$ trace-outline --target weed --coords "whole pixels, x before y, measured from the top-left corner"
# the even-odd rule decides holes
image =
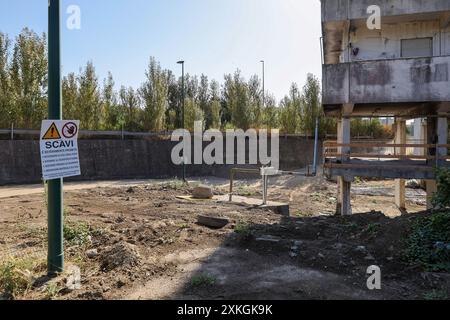
[[[356,231],[358,228],[359,227],[357,223],[353,222],[349,223],[348,223],[344,226],[347,228],[353,231]]]
[[[80,246],[85,245],[88,241],[88,240],[91,235],[91,230],[89,226],[87,224],[79,222],[66,222],[64,225],[64,238],[69,244],[74,246],[76,245]]]
[[[175,190],[179,190],[183,189],[186,185],[183,181],[179,180],[175,180],[163,184],[162,187],[168,189]]]
[[[437,209],[450,208],[450,169],[444,168],[440,168],[436,170],[437,187],[438,191],[434,194],[432,202],[433,202],[433,206]]]
[[[236,190],[236,194],[238,194],[240,196],[249,197],[254,196],[258,194],[257,192],[252,190],[247,187],[242,186],[238,186]]]
[[[193,277],[190,281],[190,287],[194,288],[205,287],[213,286],[216,282],[216,278],[214,276],[207,274],[201,274]]]
[[[446,291],[442,290],[434,290],[425,294],[424,294],[423,298],[430,301],[433,300],[440,300],[438,301],[444,300],[448,300],[449,298]]]
[[[374,223],[372,223],[368,225],[364,231],[369,234],[373,236],[374,236],[378,233],[381,228],[380,224]]]
[[[295,214],[296,217],[305,217],[306,216],[303,212],[299,210],[299,212],[298,210]]]
[[[56,298],[61,290],[58,285],[57,283],[51,283],[46,287],[45,294],[45,298],[48,300],[52,300]]]
[[[445,212],[434,212],[431,216],[419,218],[413,225],[409,238],[407,240],[406,259],[411,263],[416,263],[421,265],[426,271],[436,272],[445,271],[450,272],[450,211]]]
[[[235,226],[234,231],[235,233],[243,236],[246,237],[250,236],[251,234],[250,226],[247,224],[243,223],[239,223]]]
[[[0,289],[7,299],[14,299],[25,294],[31,289],[34,280],[33,273],[42,272],[45,268],[45,261],[31,257],[30,257],[26,259],[20,259],[12,258],[0,264]]]

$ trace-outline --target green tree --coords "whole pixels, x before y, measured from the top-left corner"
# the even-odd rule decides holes
[[[166,111],[168,107],[169,77],[167,71],[163,71],[159,63],[151,56],[146,76],[146,80],[139,92],[143,102],[144,108],[144,129],[148,131],[161,131],[165,129],[165,121]]]
[[[211,128],[213,120],[211,100],[210,97],[210,90],[208,77],[203,74],[202,74],[200,78],[200,84],[198,88],[198,104],[204,115],[205,121],[205,128],[207,129]]]
[[[251,116],[249,111],[249,107],[248,90],[247,84],[241,75],[241,71],[237,70],[233,75],[226,75],[225,78],[224,91],[224,95],[226,107],[231,119],[231,123],[234,127],[246,130],[250,128],[251,124]]]
[[[220,96],[220,89],[219,84],[217,81],[213,80],[210,85],[210,98],[209,105],[210,119],[209,117],[210,123],[209,128],[220,129],[221,127],[221,108],[222,108]]]
[[[108,76],[104,81],[102,92],[102,100],[103,108],[105,115],[105,121],[104,128],[111,130],[120,130],[125,123],[124,114],[122,108],[119,106],[118,101],[117,94],[114,90],[115,83],[112,75],[109,71]]]
[[[274,96],[270,95],[266,96],[266,105],[262,113],[262,121],[263,127],[269,130],[271,129],[275,129],[280,128],[279,115],[279,109],[276,104],[276,100]]]
[[[303,106],[302,99],[299,92],[297,84],[293,83],[291,86],[289,96],[284,97],[280,104],[279,117],[280,128],[282,132],[288,134],[292,134],[301,133],[303,129],[302,116],[303,111]]]
[[[92,62],[88,62],[78,78],[79,91],[77,107],[77,113],[81,123],[80,122],[81,127],[91,130],[99,130],[101,126],[101,122],[103,118],[103,112],[101,102],[101,96],[98,84],[98,79]]]
[[[77,78],[74,73],[70,73],[62,79],[62,90],[63,110],[63,114],[65,119],[79,119],[78,106],[78,85]]]
[[[316,118],[322,118],[322,113],[320,93],[320,84],[318,79],[312,74],[308,74],[306,84],[303,88],[302,99],[303,97],[303,112],[302,116],[303,128],[304,133],[308,135],[313,136],[315,131],[316,123]]]
[[[250,79],[247,85],[248,102],[249,106],[248,105],[251,126],[255,128],[259,128],[262,124],[263,116],[263,103],[261,83],[257,75],[253,75]]]
[[[0,127],[9,127],[14,117],[12,108],[11,107],[11,100],[9,66],[9,51],[10,41],[7,35],[0,33],[0,114],[2,115],[0,118]]]
[[[41,36],[26,28],[17,37],[14,47],[11,68],[10,67],[11,90],[14,111],[11,113],[13,122],[25,128],[39,128],[42,120],[46,116],[47,106],[47,70],[48,66],[47,59],[46,38],[45,33]]]
[[[124,115],[125,129],[129,131],[140,131],[143,127],[140,120],[142,116],[141,112],[140,103],[140,96],[132,87],[126,88],[122,86],[119,93],[120,105],[120,109]]]
[[[187,98],[186,100],[185,107],[185,129],[189,130],[192,132],[194,129],[194,125],[196,121],[204,121],[204,114],[200,107],[195,101],[195,100],[191,98]]]

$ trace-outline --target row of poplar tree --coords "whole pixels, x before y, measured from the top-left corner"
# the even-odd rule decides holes
[[[159,132],[183,127],[193,129],[194,121],[203,120],[207,128],[225,129],[230,128],[278,128],[284,133],[292,133],[312,135],[315,127],[315,119],[319,116],[323,134],[335,131],[336,127],[333,121],[323,117],[320,99],[320,85],[318,79],[309,73],[305,87],[300,90],[294,82],[288,94],[279,102],[268,92],[263,94],[261,80],[255,75],[246,81],[239,70],[225,75],[222,84],[203,75],[199,77],[187,74],[185,78],[185,124],[182,123],[182,79],[176,77],[172,71],[163,69],[155,58],[150,58],[145,74],[145,81],[139,88],[123,87],[116,91],[112,73],[108,74],[107,78],[100,82],[92,62],[88,62],[78,74],[70,73],[63,77],[62,86],[63,111],[65,119],[79,119],[83,129],[96,130],[118,130]],[[45,34],[39,35],[29,29],[25,29],[16,37],[14,44],[7,35],[0,32],[0,128],[7,128],[13,124],[16,128],[37,129],[47,114],[47,40]]]

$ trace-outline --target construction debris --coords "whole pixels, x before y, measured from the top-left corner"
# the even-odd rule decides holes
[[[229,224],[229,220],[224,218],[213,217],[203,216],[199,216],[198,219],[197,223],[200,225],[215,229],[219,229],[223,228],[227,225]]]
[[[194,188],[192,192],[193,197],[196,199],[212,199],[214,195],[213,192],[212,188],[207,186],[201,185],[199,186]]]

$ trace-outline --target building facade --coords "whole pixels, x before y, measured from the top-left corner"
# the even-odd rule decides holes
[[[343,214],[351,214],[350,186],[355,176],[389,178],[396,179],[396,202],[400,209],[405,209],[405,179],[426,179],[429,198],[436,189],[434,166],[448,166],[448,118],[450,114],[450,0],[322,0],[323,58],[323,106],[326,116],[338,118],[338,141],[328,147],[335,150],[325,155],[325,169],[329,175],[338,176],[340,190],[338,210]],[[373,160],[367,153],[353,151],[359,147],[351,144],[350,121],[351,117],[395,117],[395,143],[391,145],[366,144],[364,148],[384,148],[392,151]],[[425,127],[420,135],[422,143],[406,146],[406,120],[424,119]],[[412,156],[406,156],[407,147],[414,147],[418,151]]]

